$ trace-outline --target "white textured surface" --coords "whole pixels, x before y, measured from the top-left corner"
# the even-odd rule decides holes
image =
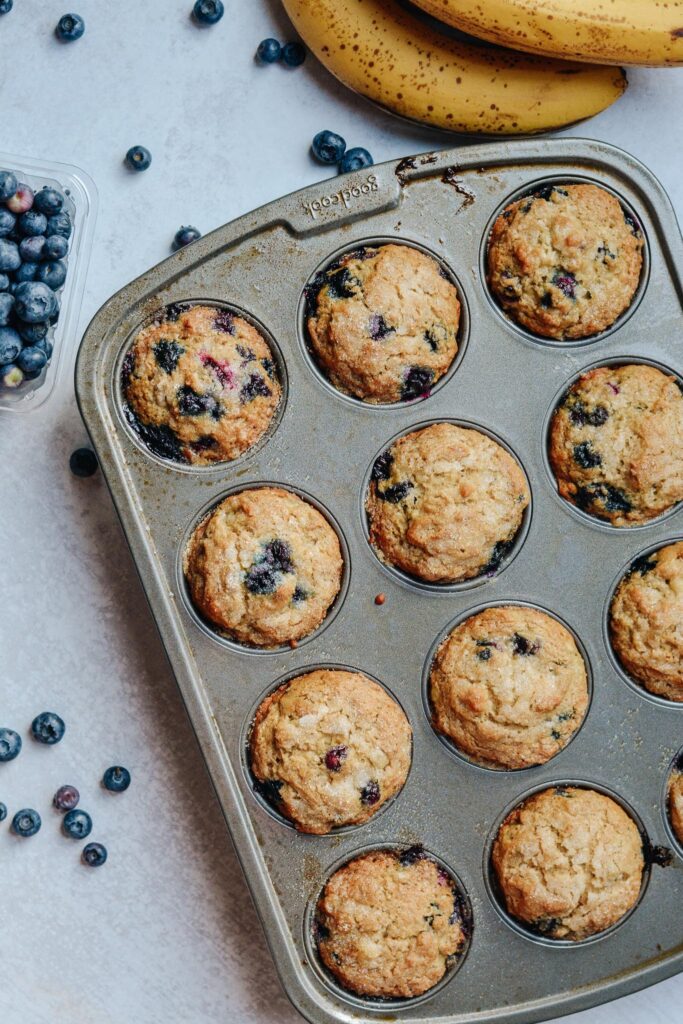
[[[35,712],[57,709],[67,721],[66,739],[52,750],[27,741],[21,758],[0,768],[0,797],[11,809],[35,805],[44,816],[40,835],[22,842],[0,827],[0,1018],[4,1024],[294,1024],[299,1019],[281,993],[222,821],[102,479],[76,480],[67,471],[69,451],[86,440],[68,380],[45,407],[27,416],[0,414],[0,519],[2,526],[0,646],[0,722],[25,732]],[[74,8],[86,18],[86,36],[72,46],[57,45],[51,30],[68,5],[62,0],[16,0],[13,14],[0,18],[0,99],[3,149],[82,165],[97,180],[101,205],[81,327],[112,292],[167,254],[169,241],[181,222],[209,229],[277,196],[325,176],[306,154],[310,138],[320,128],[335,128],[353,145],[367,145],[378,161],[441,145],[442,137],[402,125],[344,91],[311,59],[298,71],[255,67],[251,56],[261,37],[290,35],[277,0],[225,0],[228,14],[216,28],[199,32],[187,19],[192,0],[78,0]],[[680,142],[683,72],[632,72],[630,92],[617,106],[573,133],[607,140],[630,150],[652,167],[683,214]],[[682,975],[650,990],[572,1018],[576,1024],[672,1024],[681,1020]],[[94,835],[109,845],[110,861],[98,872],[79,864],[79,846],[59,834],[59,816],[49,808],[52,794],[64,781],[76,784],[95,820]],[[112,798],[97,786],[103,768],[118,761],[131,767],[134,782],[128,794]],[[151,148],[151,170],[133,178],[120,164],[127,147],[138,142]]]

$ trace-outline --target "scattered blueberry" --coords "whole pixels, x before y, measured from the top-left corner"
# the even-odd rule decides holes
[[[79,792],[74,786],[68,785],[64,785],[58,789],[53,798],[53,804],[56,809],[62,811],[68,811],[72,810],[78,805],[80,798]]]
[[[27,808],[19,811],[14,815],[11,826],[11,830],[18,836],[26,838],[35,835],[40,829],[42,823],[41,818],[37,811]]]
[[[130,773],[126,768],[119,766],[112,766],[105,771],[103,777],[103,784],[106,789],[115,793],[120,793],[126,791],[130,785],[131,779]]]
[[[65,723],[56,713],[50,712],[43,712],[34,719],[31,727],[33,736],[38,742],[49,745],[53,745],[61,741],[64,735],[65,729]]]
[[[16,358],[16,364],[23,373],[25,379],[31,380],[39,376],[47,362],[47,356],[45,352],[41,347],[35,346],[25,346]]]
[[[18,756],[22,747],[22,740],[18,733],[11,729],[4,727],[0,729],[0,763],[9,762]]]
[[[45,247],[43,255],[45,259],[61,259],[67,254],[68,248],[68,242],[67,238],[59,234],[53,234],[46,239],[45,243]]]
[[[69,461],[70,470],[75,476],[83,478],[90,477],[97,471],[98,465],[98,461],[96,455],[91,449],[83,447],[75,450],[71,455]]]
[[[324,759],[325,766],[329,771],[338,772],[341,768],[343,762],[347,756],[347,747],[343,744],[332,748],[326,752]]]
[[[37,280],[47,285],[54,291],[58,290],[64,284],[67,275],[66,264],[60,260],[42,263],[38,268],[37,273]]]
[[[20,257],[24,262],[39,262],[43,257],[47,239],[42,235],[23,237],[18,246]]]
[[[176,233],[172,245],[172,250],[176,251],[181,248],[192,243],[201,237],[201,233],[196,227],[190,226],[182,226]]]
[[[0,326],[7,326],[12,308],[14,304],[14,296],[7,292],[0,292]]]
[[[306,55],[306,48],[299,42],[291,42],[284,45],[282,49],[281,57],[284,64],[290,67],[298,67],[305,61]]]
[[[46,233],[48,237],[54,235],[59,235],[67,239],[70,237],[72,230],[71,218],[67,212],[63,210],[58,213],[48,218],[47,230]]]
[[[53,188],[46,186],[34,195],[34,209],[46,216],[51,216],[60,212],[63,206],[64,198],[62,194]]]
[[[15,293],[15,311],[18,317],[28,323],[37,323],[50,319],[57,310],[57,301],[54,292],[45,284],[41,282],[25,282],[20,284]]]
[[[377,781],[374,780],[367,783],[360,791],[360,798],[362,803],[369,806],[376,804],[380,798],[380,788]]]
[[[16,192],[18,185],[17,179],[13,172],[6,170],[2,170],[0,173],[0,200],[6,200],[12,197]]]
[[[17,243],[6,238],[0,238],[0,272],[14,272],[21,266],[21,259]]]
[[[108,854],[106,847],[99,843],[94,842],[86,845],[83,850],[82,854],[82,858],[85,864],[92,867],[97,867],[101,866],[106,862]]]
[[[71,838],[78,840],[86,838],[92,830],[92,819],[88,813],[80,809],[74,809],[66,812],[62,825],[64,833]]]
[[[77,14],[71,13],[62,16],[59,21],[56,27],[55,32],[58,38],[64,42],[71,42],[81,38],[85,30],[85,24],[83,18]]]
[[[13,363],[20,351],[22,346],[21,339],[17,331],[10,327],[4,326],[0,328],[0,366],[6,367],[7,364]]]
[[[0,207],[0,237],[7,237],[14,230],[16,223],[16,216],[5,207]]]
[[[0,822],[4,821],[7,816],[7,808],[5,804],[0,802]],[[1,14],[5,12],[0,11]]]
[[[0,367],[0,386],[11,389],[17,388],[24,382],[24,376],[21,370],[15,364],[11,363]]]
[[[224,16],[224,5],[222,0],[196,0],[193,9],[193,16],[199,24],[208,25],[212,25],[218,22]]]
[[[43,235],[47,229],[47,216],[32,209],[20,215],[17,225],[19,231],[22,236],[36,236]]]
[[[150,167],[152,160],[151,152],[146,148],[140,145],[137,145],[130,148],[127,152],[125,158],[125,163],[130,170],[135,171],[144,171]]]
[[[329,130],[323,130],[315,135],[312,142],[311,149],[316,159],[325,164],[338,164],[341,160],[346,150],[346,142],[340,135]]]
[[[275,38],[266,38],[259,45],[256,52],[257,59],[262,63],[267,64],[275,63],[281,60],[282,54],[282,46]]]
[[[13,0],[0,0],[0,15],[7,14],[12,10],[13,6]]]
[[[372,156],[365,148],[359,147],[355,147],[346,151],[341,159],[339,166],[340,173],[344,173],[362,170],[364,168],[372,166],[374,162]]]
[[[34,199],[34,194],[31,188],[27,185],[19,182],[13,195],[6,200],[6,206],[13,214],[22,214],[31,209]]]

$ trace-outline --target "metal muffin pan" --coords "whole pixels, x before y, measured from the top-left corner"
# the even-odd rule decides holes
[[[661,186],[647,169],[623,151],[588,140],[558,139],[486,144],[418,156],[319,183],[226,225],[154,268],[110,299],[94,318],[82,342],[76,376],[78,398],[228,824],[284,987],[298,1011],[316,1024],[392,1018],[417,1024],[526,1024],[595,1005],[670,976],[683,968],[683,851],[676,847],[670,867],[652,866],[647,887],[633,913],[595,942],[572,945],[540,942],[505,920],[491,895],[485,853],[495,822],[530,791],[568,779],[605,789],[631,806],[647,836],[647,849],[671,844],[662,803],[664,780],[683,737],[680,707],[651,700],[639,687],[626,685],[605,643],[605,603],[617,576],[646,546],[658,546],[681,533],[681,510],[643,527],[615,530],[577,514],[556,494],[544,451],[548,411],[558,394],[583,368],[613,357],[646,359],[683,371],[683,243],[673,210]],[[432,732],[423,701],[422,675],[430,650],[447,625],[485,602],[538,604],[572,625],[592,674],[593,698],[583,725],[569,745],[544,766],[519,772],[486,771],[452,755]],[[368,546],[363,501],[368,465],[395,435],[440,418],[471,422],[505,440],[527,473],[534,502],[526,536],[514,559],[475,589],[423,588],[386,570]],[[413,763],[403,791],[369,823],[328,836],[301,836],[262,806],[244,769],[244,738],[258,698],[289,673],[325,664],[350,664],[382,681],[401,703],[414,728]],[[264,443],[235,462],[197,471],[148,456],[121,418],[118,373],[123,352],[137,326],[166,303],[207,299],[243,309],[273,337],[287,366],[288,392],[281,420]],[[348,588],[335,617],[306,643],[264,656],[210,634],[188,607],[177,571],[189,525],[230,490],[271,481],[309,494],[333,515],[348,546]],[[367,406],[339,394],[320,378],[305,350],[301,314],[303,288],[317,269],[343,250],[377,239],[411,242],[438,256],[456,277],[467,312],[467,348],[452,376],[426,399],[401,405]],[[506,202],[544,181],[593,180],[613,191],[636,216],[646,237],[646,261],[639,299],[617,327],[580,345],[544,342],[522,333],[495,308],[481,274],[481,260],[491,219]],[[313,902],[333,867],[364,848],[421,844],[456,873],[473,909],[473,932],[469,949],[456,974],[423,999],[385,1003],[353,997],[321,973],[305,924]]]

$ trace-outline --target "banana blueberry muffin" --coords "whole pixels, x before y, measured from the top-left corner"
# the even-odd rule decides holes
[[[670,822],[674,833],[679,843],[683,846],[683,756],[680,756],[676,768],[670,778],[668,794],[668,807]]]
[[[643,239],[639,227],[614,196],[598,186],[587,184],[546,185],[535,193],[510,204],[497,219],[491,231],[487,256],[488,280],[491,290],[505,312],[519,324],[540,336],[557,340],[582,339],[607,329],[631,303],[641,276]]]
[[[679,541],[665,546],[654,552],[636,559],[619,585],[611,604],[609,622],[612,647],[625,671],[652,693],[672,701],[683,702],[683,542]]]
[[[163,314],[138,333],[124,361],[122,383],[130,423],[151,451],[165,458],[197,465],[233,460],[253,446],[267,430],[281,400],[281,387],[270,347],[258,330],[244,319],[223,308],[198,305],[176,304],[165,308]]]
[[[554,414],[551,425],[549,454],[560,496],[592,515],[619,527],[644,523],[661,514],[683,499],[683,450],[679,442],[683,434],[683,396],[676,380],[651,365],[601,366],[584,374],[570,387]]]
[[[320,958],[341,985],[358,995],[379,998],[408,998],[420,995],[437,984],[463,951],[467,940],[468,916],[454,880],[419,847],[412,847],[402,853],[391,850],[377,850],[355,858],[336,871],[326,883],[316,909],[315,930]]]
[[[246,489],[226,497],[195,530],[185,555],[185,573],[192,601],[202,616],[239,643],[260,647],[272,647],[299,640],[317,628],[324,619],[341,586],[343,559],[337,534],[325,517],[310,504],[289,491],[274,487]]]
[[[496,442],[481,432],[448,423],[436,423],[400,438],[375,461],[366,503],[372,543],[386,562],[425,581],[438,582],[455,582],[495,571],[509,550],[520,527],[530,496],[525,475],[514,458]]]
[[[520,606],[488,607],[455,627],[439,648],[430,672],[430,696],[433,726],[454,742],[458,749],[476,761],[496,768],[517,769],[545,763],[566,745],[581,725],[588,705],[588,688],[584,661],[570,632],[554,618],[536,609]]]
[[[492,858],[498,884],[508,912],[536,932],[553,939],[579,941],[605,930],[621,919],[638,901],[645,866],[642,837],[633,819],[612,799],[591,789],[557,786],[533,795],[512,811],[503,823],[494,844]]]
[[[333,385],[341,391],[370,403],[391,403],[422,397],[449,368],[457,352],[460,305],[456,288],[434,259],[411,246],[388,244],[377,248],[363,247],[346,254],[317,276],[307,290],[307,328],[310,344],[319,364]]]
[[[256,714],[249,740],[251,769],[261,793],[303,833],[326,834],[336,827],[363,823],[403,787],[410,768],[412,748],[412,730],[403,710],[380,685],[359,672],[330,669],[317,669],[296,677],[280,687],[263,701]]]

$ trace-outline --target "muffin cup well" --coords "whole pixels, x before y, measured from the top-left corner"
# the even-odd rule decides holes
[[[674,831],[670,816],[669,786],[673,776],[676,773],[683,773],[683,746],[675,755],[670,762],[664,777],[660,802],[661,804],[662,816],[666,833],[673,849],[679,857],[683,859],[683,842],[679,839]]]

